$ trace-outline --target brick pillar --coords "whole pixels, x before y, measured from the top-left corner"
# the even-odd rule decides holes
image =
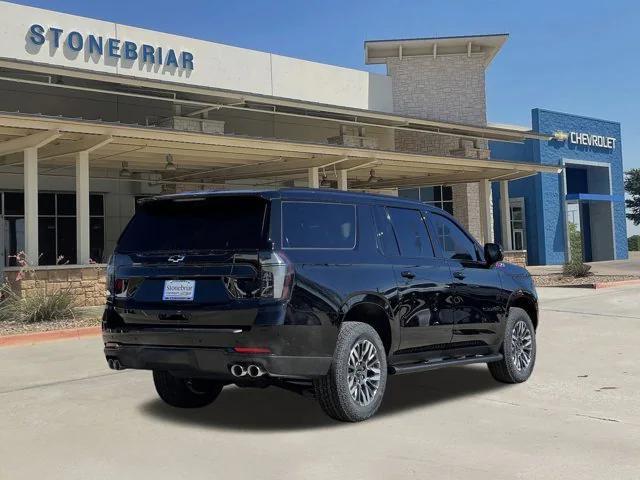
[[[394,112],[404,115],[428,119],[486,126],[485,68],[487,60],[482,56],[450,55],[435,55],[391,57],[386,59],[388,73],[392,78],[392,87]],[[395,149],[401,151],[446,155],[464,156],[470,158],[488,158],[488,146],[486,141],[430,134],[397,131],[395,138]],[[453,185],[453,208],[455,217],[477,238],[481,239],[478,183]]]

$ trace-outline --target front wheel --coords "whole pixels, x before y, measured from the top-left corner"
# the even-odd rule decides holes
[[[222,390],[223,384],[219,382],[208,379],[188,378],[177,377],[166,371],[153,370],[153,378],[155,387],[158,394],[163,401],[172,406],[182,408],[198,408],[206,406],[212,403],[218,396]]]
[[[382,401],[386,385],[387,373],[386,353],[380,337],[371,326],[358,322],[347,322],[342,324],[339,332],[332,365],[328,374],[314,381],[315,395],[324,411],[331,417],[339,421],[352,422],[362,421],[372,416],[378,409]]]
[[[530,376],[533,370],[536,358],[536,345],[535,330],[532,322],[526,311],[520,308],[512,307],[509,311],[509,315],[506,324],[502,349],[503,359],[499,361],[488,363],[489,371],[496,380],[505,383],[520,383],[526,381]]]

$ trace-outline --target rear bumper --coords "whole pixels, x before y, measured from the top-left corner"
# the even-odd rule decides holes
[[[328,372],[333,357],[314,357],[267,355],[248,355],[233,353],[221,348],[200,348],[170,347],[143,345],[119,345],[115,347],[105,346],[105,356],[109,359],[118,359],[123,368],[127,368],[151,370],[166,370],[191,376],[209,376],[234,379],[230,372],[231,364],[241,364],[245,366],[252,364],[260,365],[267,372],[268,376],[277,378],[310,379],[324,375]]]
[[[238,363],[247,366],[253,363],[262,366],[270,377],[308,379],[325,375],[330,367],[337,337],[337,328],[333,325],[256,325],[235,327],[173,326],[115,324],[110,318],[108,306],[103,321],[103,335],[105,357],[109,360],[118,360],[123,368],[154,370],[168,370],[186,374],[234,378],[230,372],[231,365]],[[267,348],[270,353],[237,353],[235,347]]]

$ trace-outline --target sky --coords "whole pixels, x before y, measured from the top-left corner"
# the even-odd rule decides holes
[[[538,107],[617,121],[622,124],[622,144],[625,169],[640,168],[640,124],[637,113],[640,109],[640,62],[638,29],[640,25],[640,1],[554,0],[520,1],[462,0],[436,1],[426,0],[383,1],[375,0],[308,0],[236,1],[200,0],[187,1],[137,0],[110,0],[106,2],[93,2],[85,0],[20,0],[19,3],[227,44],[347,67],[384,73],[384,65],[365,66],[363,44],[364,40],[499,33],[509,33],[510,37],[487,71],[487,115],[490,122],[531,125],[531,108]],[[640,227],[630,227],[630,233],[640,233]]]

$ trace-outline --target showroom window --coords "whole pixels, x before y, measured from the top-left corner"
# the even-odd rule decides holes
[[[435,206],[444,210],[453,215],[453,203],[452,186],[433,186],[431,187],[411,188],[398,190],[399,197],[401,197],[416,200]]]
[[[38,208],[39,212],[38,227],[40,258],[39,265],[72,264],[77,263],[76,252],[76,209],[74,193],[57,193],[41,192],[38,196]],[[6,266],[16,266],[16,261],[12,256],[25,249],[24,228],[24,196],[22,192],[0,192],[0,212],[4,218],[4,260]],[[91,259],[98,263],[104,262],[104,203],[102,194],[90,194],[90,253]]]

